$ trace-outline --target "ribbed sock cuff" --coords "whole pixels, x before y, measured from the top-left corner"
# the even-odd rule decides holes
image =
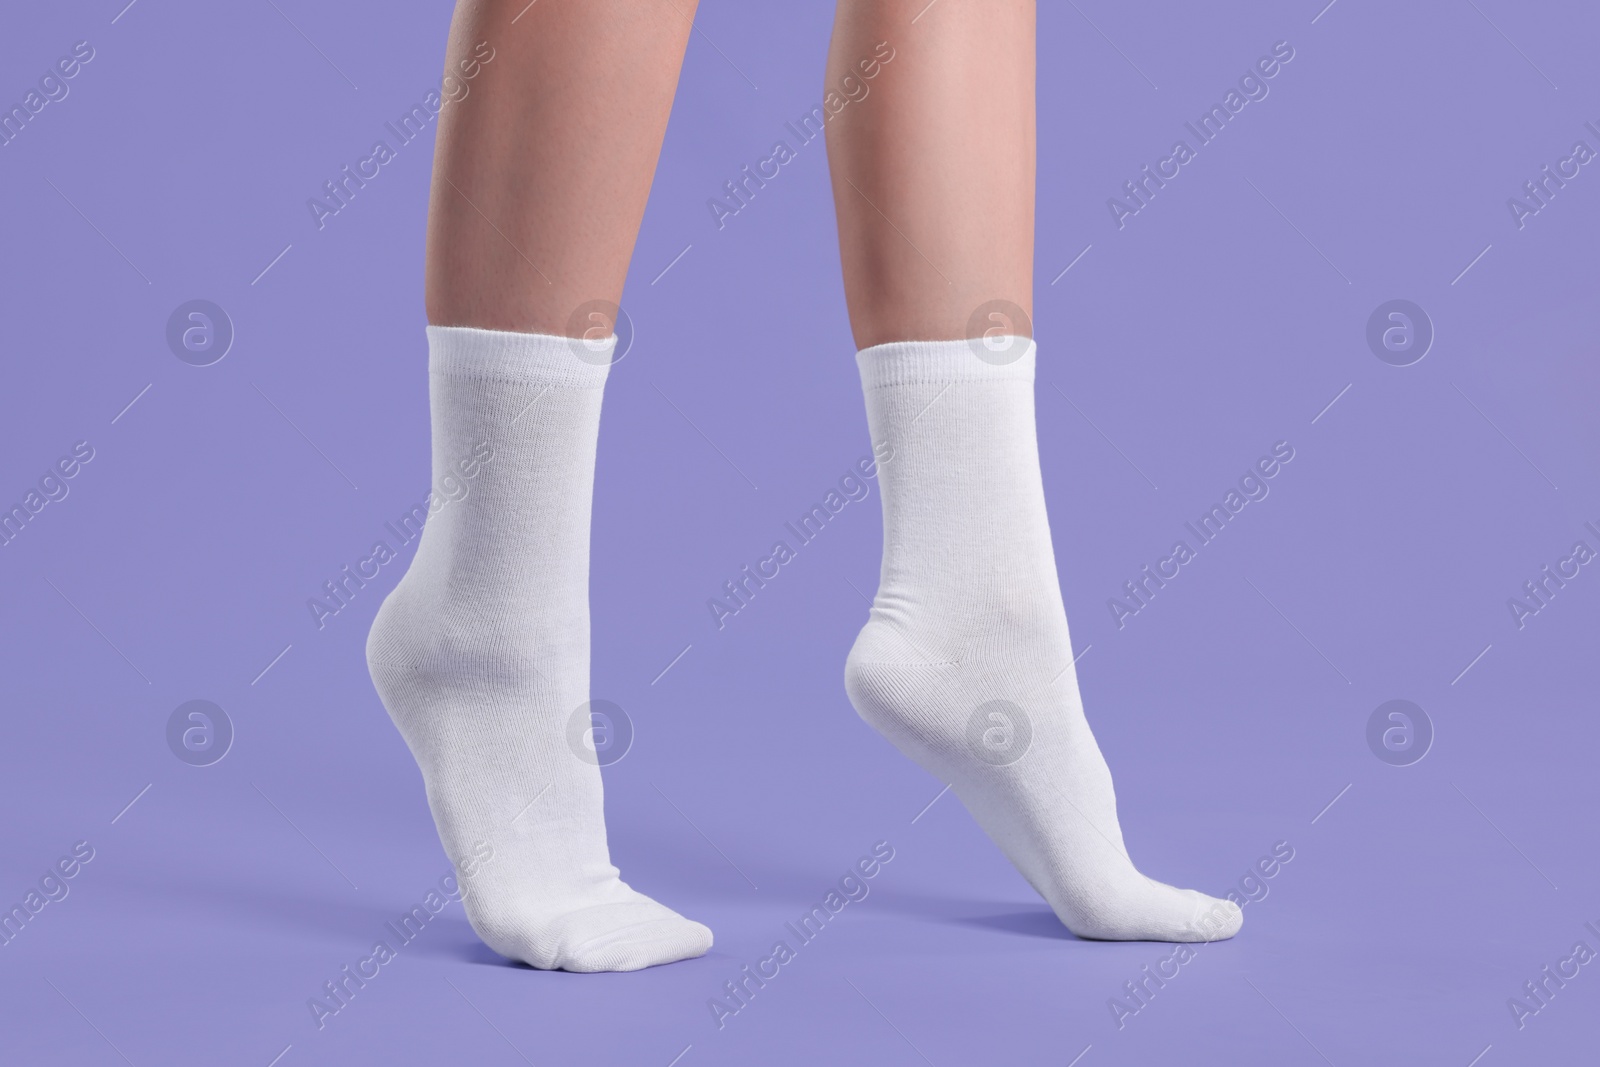
[[[997,339],[998,344],[989,347],[982,340],[908,341],[887,343],[860,350],[857,360],[864,388],[869,390],[889,386],[977,381],[1017,380],[1033,381],[1035,372],[1035,343],[1029,338],[1008,335]]]
[[[615,335],[600,341],[537,333],[525,333],[474,328],[428,325],[429,372],[450,377],[505,381],[536,382],[576,388],[600,388],[605,384],[617,339]]]

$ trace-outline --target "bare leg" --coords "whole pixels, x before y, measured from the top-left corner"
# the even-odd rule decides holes
[[[414,560],[375,618],[366,649],[374,685],[420,767],[440,839],[456,867],[465,912],[482,941],[504,955],[547,970],[624,971],[703,955],[712,944],[712,932],[622,882],[607,846],[601,770],[607,725],[590,703],[589,549],[592,484],[603,387],[609,371],[611,322],[572,318],[589,301],[618,302],[663,135],[694,5],[683,0],[461,0],[452,29],[448,69],[471,89],[442,111],[431,211],[427,270],[434,495]]]
[[[426,309],[430,324],[565,334],[573,311],[592,299],[618,303],[656,165],[697,0],[539,0],[460,0],[451,29],[446,72],[458,71],[480,42],[488,42],[495,56],[471,82],[469,96],[444,108],[439,125],[429,221],[426,278]]]
[[[927,8],[927,0],[840,0],[831,44],[827,80],[832,88],[883,40],[896,51],[859,108],[845,110],[826,128],[845,284],[855,342],[862,348],[889,341],[964,338],[972,312],[990,300],[1007,300],[1031,317],[1035,171],[1035,35],[1033,0],[945,0]],[[1028,322],[1018,322],[1013,332],[1032,334]]]
[[[1034,178],[1034,9],[1029,0],[840,0],[829,68],[832,83],[880,41],[891,41],[898,54],[854,112],[841,109],[828,130],[846,288],[881,486],[886,546],[879,590],[846,666],[846,688],[861,717],[951,787],[1002,851],[1077,935],[1101,939],[1203,941],[1232,937],[1243,918],[1238,904],[1155,882],[1136,870],[1123,843],[1112,780],[1083,712],[1045,505],[1035,430],[1034,367],[1030,308]],[[994,301],[1009,301],[1014,310],[972,319]]]

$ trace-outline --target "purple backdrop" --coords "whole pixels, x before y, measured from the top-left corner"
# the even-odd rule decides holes
[[[449,6],[98,0],[28,7],[0,41],[4,131],[6,391],[0,506],[13,511],[0,548],[0,591],[8,607],[0,906],[21,906],[0,947],[0,1062],[94,1064],[595,1063],[695,1067],[714,1064],[1549,1064],[1593,1054],[1600,993],[1600,869],[1594,839],[1599,550],[1593,244],[1600,231],[1600,81],[1592,57],[1600,19],[1577,4],[1236,2],[1155,10],[1094,0],[1041,6],[1038,266],[1039,420],[1057,548],[1090,717],[1116,773],[1130,849],[1151,876],[1248,898],[1243,936],[1176,960],[1164,945],[1074,940],[941,787],[858,721],[841,690],[842,663],[875,582],[881,528],[875,494],[847,508],[720,631],[706,604],[869,449],[841,292],[824,151],[813,142],[719,229],[706,203],[820,100],[828,5],[703,4],[625,298],[636,340],[609,384],[594,508],[594,692],[632,718],[634,748],[605,772],[613,853],[629,881],[717,931],[707,958],[626,976],[537,973],[494,958],[451,902],[319,1028],[308,1007],[446,872],[414,766],[369,685],[362,642],[411,545],[318,627],[307,604],[428,492],[421,264],[433,125],[404,146],[385,129],[438,86]],[[719,1028],[707,1006],[878,841],[895,853],[854,903]],[[1294,457],[1205,545],[1187,529],[1281,441]],[[383,137],[395,155],[320,228],[306,202]],[[1196,554],[1140,606],[1123,589],[1184,539]],[[1190,129],[1217,103],[1230,118],[1207,144]],[[1276,45],[1286,61],[1224,100]]]

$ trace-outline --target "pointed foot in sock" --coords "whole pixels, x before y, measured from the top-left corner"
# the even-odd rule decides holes
[[[474,925],[485,942],[498,953],[540,969],[585,973],[630,971],[702,956],[713,946],[711,929],[641,895],[634,901],[589,905],[551,917],[491,920],[475,918]]]
[[[1137,895],[1140,899],[1064,922],[1079,937],[1096,940],[1173,942],[1178,943],[1210,942],[1230,939],[1241,930],[1243,919],[1242,909],[1231,900],[1214,898],[1194,890],[1180,889],[1151,881],[1147,891]]]

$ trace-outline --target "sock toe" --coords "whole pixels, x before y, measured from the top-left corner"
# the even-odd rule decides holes
[[[628,971],[703,956],[713,944],[713,934],[707,926],[683,917],[660,905],[653,905],[648,916],[630,920],[597,933],[589,923],[576,924],[572,933],[582,938],[560,953],[557,965],[560,969],[582,973]]]
[[[1195,911],[1188,928],[1194,935],[1192,940],[1208,942],[1229,939],[1236,935],[1242,927],[1243,917],[1242,909],[1231,900],[1211,897],[1197,891],[1189,890],[1195,899]]]
[[[1093,910],[1057,911],[1058,916],[1077,935],[1091,940],[1196,943],[1223,940],[1233,937],[1242,926],[1242,910],[1230,900],[1215,898],[1194,890],[1178,888],[1146,878],[1138,888],[1131,887],[1111,903]]]

